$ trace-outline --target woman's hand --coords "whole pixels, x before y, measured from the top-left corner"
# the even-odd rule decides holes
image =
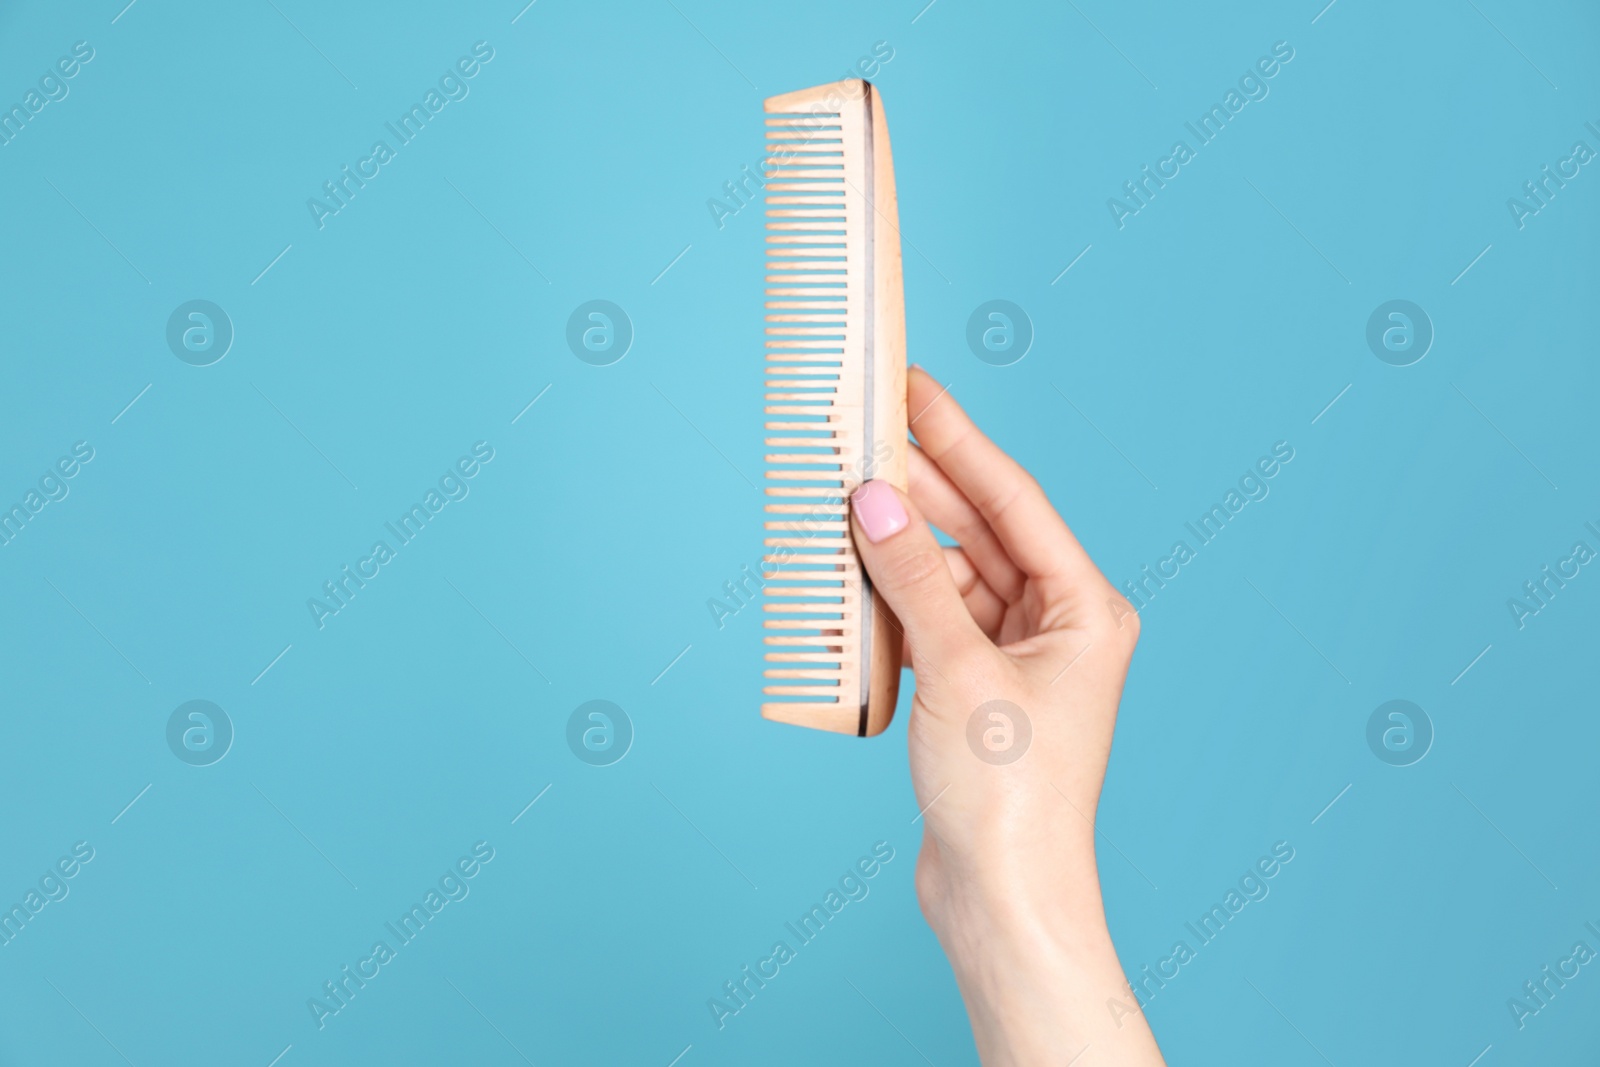
[[[952,398],[915,365],[908,376],[908,405],[919,447],[909,446],[909,499],[885,482],[868,481],[851,498],[856,543],[872,582],[899,619],[917,685],[908,735],[913,782],[927,827],[916,873],[922,911],[951,959],[984,1064],[1161,1064],[1159,1051],[1129,992],[1107,932],[1096,871],[1093,826],[1124,678],[1138,637],[1138,617],[1093,564],[1033,478],[982,434]],[[941,548],[927,523],[944,530],[961,547]]]

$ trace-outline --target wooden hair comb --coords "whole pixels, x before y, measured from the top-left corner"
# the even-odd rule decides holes
[[[907,437],[904,301],[895,186],[887,127],[879,94],[868,82],[852,79],[767,98],[765,372],[766,513],[763,567],[766,657],[764,718],[859,736],[877,735],[890,724],[898,694],[903,632],[861,566],[849,525],[849,495],[863,482],[877,477],[905,490]]]

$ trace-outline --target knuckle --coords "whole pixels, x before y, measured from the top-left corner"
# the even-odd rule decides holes
[[[890,561],[888,577],[890,585],[897,589],[912,592],[929,588],[948,571],[948,566],[940,553],[919,547],[914,550],[898,556]]]
[[[1141,631],[1141,616],[1128,599],[1107,584],[1103,593],[1104,610],[1096,614],[1100,624],[1098,628],[1114,639],[1120,640],[1130,648],[1137,642]]]

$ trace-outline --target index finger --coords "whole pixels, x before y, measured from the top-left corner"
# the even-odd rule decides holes
[[[1060,578],[1077,585],[1101,577],[1098,570],[1049,501],[1037,481],[979,430],[953,397],[919,366],[908,370],[908,409],[913,415],[911,428],[927,458],[932,459],[984,518],[1018,567],[1031,577],[1043,581]]]

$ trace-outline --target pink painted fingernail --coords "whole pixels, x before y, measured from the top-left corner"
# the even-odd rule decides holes
[[[904,529],[909,523],[908,515],[898,495],[890,485],[878,480],[871,480],[861,485],[851,496],[854,513],[863,531],[871,542],[879,543]]]

